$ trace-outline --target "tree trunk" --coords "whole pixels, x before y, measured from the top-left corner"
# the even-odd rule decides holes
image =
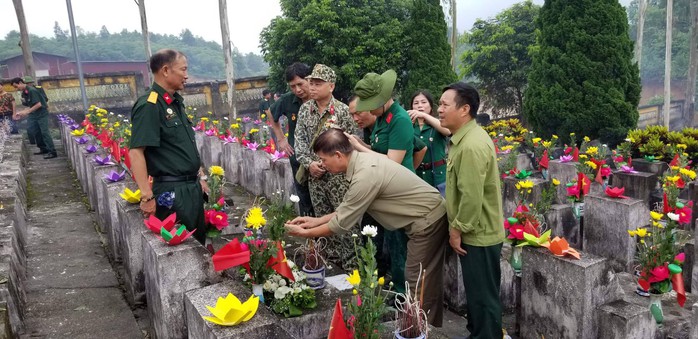
[[[698,0],[691,0],[690,6],[691,10],[691,31],[689,65],[686,89],[684,113],[683,115],[686,126],[692,127],[696,108],[695,104],[696,90],[696,82],[698,75]]]
[[[227,0],[219,0],[219,7],[220,21],[222,36],[222,45],[224,53],[224,57],[226,76],[227,91],[226,96],[229,107],[228,115],[231,117],[231,121],[235,121],[237,114],[235,104],[234,85],[234,68],[232,56],[232,52],[229,29],[227,10]]]
[[[456,10],[456,0],[451,0],[450,8],[451,14],[452,23],[451,38],[451,65],[455,72],[458,73],[457,64],[457,57],[456,55],[457,51],[458,35],[456,15],[457,11]]]
[[[638,64],[638,68],[642,69],[641,68],[642,54],[642,50],[644,30],[644,23],[648,0],[639,0],[639,15],[637,27],[637,32],[635,48],[635,52],[636,60]]]
[[[149,63],[150,59],[152,55],[151,46],[149,36],[149,32],[147,22],[146,10],[145,5],[145,0],[136,0],[137,5],[138,3],[141,22],[142,33],[144,41],[145,54],[146,58],[146,63]],[[152,74],[148,66],[149,77],[152,81]],[[146,85],[150,85],[149,83]]]
[[[21,0],[13,0],[14,5],[20,30],[20,38],[21,40],[20,45],[22,50],[25,66],[25,76],[30,76],[35,78],[35,72],[28,30],[24,13],[22,2]]]
[[[666,36],[665,59],[664,89],[663,124],[668,128],[670,127],[671,85],[671,75],[672,43],[673,13],[673,0],[667,0],[666,17]]]

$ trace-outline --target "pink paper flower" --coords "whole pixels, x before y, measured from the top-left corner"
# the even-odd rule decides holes
[[[678,262],[679,264],[683,264],[685,260],[685,253],[682,252],[682,253],[677,254],[674,259],[674,261]]]
[[[255,142],[250,142],[252,143],[247,144],[248,149],[255,151],[258,149],[259,146],[260,145]]]
[[[275,162],[280,159],[285,157],[285,155],[286,155],[284,151],[280,152],[277,150],[275,150],[274,153],[271,154],[272,158],[271,160],[274,162]]]
[[[574,158],[570,155],[561,155],[559,159],[561,163],[571,162],[573,159]]]
[[[669,270],[667,266],[666,265],[662,265],[654,268],[650,271],[649,283],[661,282],[669,278]]]
[[[210,136],[215,136],[216,134],[215,130],[211,129],[205,131],[205,135]]]
[[[225,144],[236,142],[236,138],[228,135],[221,138],[221,139],[224,143]]]
[[[638,172],[634,170],[633,167],[625,165],[624,165],[622,166],[621,167],[621,171],[625,173],[636,173]]]

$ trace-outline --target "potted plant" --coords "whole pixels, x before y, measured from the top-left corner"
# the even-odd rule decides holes
[[[304,253],[304,263],[301,269],[306,276],[306,282],[309,287],[313,289],[322,289],[325,285],[325,273],[326,269],[324,257],[321,252],[324,247],[325,238],[319,238],[318,240],[308,239],[305,244],[301,248]]]

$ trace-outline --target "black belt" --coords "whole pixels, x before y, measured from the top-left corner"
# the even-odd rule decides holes
[[[165,176],[153,177],[153,181],[156,182],[184,182],[195,181],[199,177],[196,175],[186,175],[184,176]]]
[[[418,170],[430,170],[432,167],[432,163],[423,163],[419,165]],[[446,159],[441,159],[441,160],[434,162],[433,165],[434,167],[438,167],[443,165],[446,164]]]

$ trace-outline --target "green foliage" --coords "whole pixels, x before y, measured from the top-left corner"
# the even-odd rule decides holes
[[[179,50],[186,54],[188,58],[190,76],[203,79],[224,79],[225,75],[223,51],[220,44],[195,36],[188,30],[184,30],[179,36],[164,34],[151,33],[151,47],[153,52],[165,48],[171,48]],[[123,30],[118,33],[110,33],[105,26],[99,33],[87,32],[78,29],[78,41],[81,59],[85,61],[129,61],[145,59],[145,51],[143,45],[143,38],[141,32]],[[62,55],[70,58],[74,58],[73,47],[69,42],[70,36],[69,32],[64,32],[56,22],[54,29],[54,37],[50,38],[29,35],[33,51]],[[236,77],[244,77],[268,74],[268,68],[261,56],[251,53],[243,54],[234,48],[233,57]],[[23,53],[17,43],[20,39],[18,31],[10,31],[0,43],[0,60]]]
[[[665,56],[666,10],[666,0],[649,0],[645,15],[641,73],[642,79],[655,79],[660,80],[664,78]],[[675,0],[673,4],[672,57],[672,78],[686,78],[688,71],[690,48],[690,31],[691,23],[690,0]],[[637,38],[637,26],[639,18],[639,0],[632,0],[627,8],[630,38],[635,42]]]
[[[412,104],[406,102],[416,90],[426,89],[437,96],[445,86],[455,81],[457,77],[450,64],[451,49],[447,41],[447,27],[439,0],[415,0],[410,9],[410,17],[407,21],[405,27],[406,64],[404,69],[408,70],[401,80],[404,82],[402,94],[403,102],[407,108]],[[434,37],[444,37],[439,39]]]
[[[461,75],[465,77],[475,77],[483,94],[489,99],[489,104],[496,110],[514,110],[518,114],[522,112],[523,96],[528,80],[528,75],[531,64],[531,51],[537,50],[536,37],[536,28],[534,22],[537,18],[541,7],[534,4],[529,0],[524,2],[516,4],[500,13],[493,19],[476,21],[470,33],[466,33],[462,38],[464,43],[471,44],[472,48],[465,51],[461,56],[462,64]]]
[[[656,136],[652,137],[649,141],[639,147],[639,151],[644,155],[648,155],[652,156],[657,157],[663,156],[665,152],[665,144]]]
[[[317,63],[325,64],[333,68],[338,75],[334,95],[339,99],[348,97],[356,83],[368,72],[381,73],[388,69],[393,69],[398,73],[400,80],[396,86],[395,93],[403,93],[408,81],[410,88],[424,87],[437,88],[455,77],[442,67],[448,67],[448,57],[443,61],[443,47],[447,46],[445,25],[436,22],[444,18],[440,7],[431,0],[420,0],[414,5],[432,14],[417,13],[411,12],[410,1],[402,0],[382,0],[378,1],[358,0],[316,0],[312,1],[280,0],[283,15],[274,19],[262,32],[260,38],[263,55],[270,66],[269,87],[277,91],[283,91],[287,87],[283,75],[286,67],[297,60],[311,66]],[[422,22],[422,27],[412,26],[411,20]],[[411,60],[411,68],[407,68],[407,60]],[[418,28],[426,32],[413,32]]]
[[[266,213],[265,211],[268,221],[266,228],[269,239],[273,241],[282,241],[285,233],[285,229],[284,224],[288,221],[292,220],[296,215],[294,207],[290,200],[284,200],[284,192],[272,193],[272,197],[268,202]]]
[[[611,147],[622,141],[629,129],[636,126],[639,115],[636,108],[640,97],[640,82],[637,64],[633,62],[633,45],[628,36],[628,26],[625,11],[616,0],[585,0],[577,1],[549,0],[542,6],[537,22],[540,32],[538,38],[540,49],[534,53],[533,62],[529,75],[529,84],[524,96],[524,115],[535,131],[545,137],[549,137],[553,134],[566,135],[572,132],[595,139],[600,138]]]

